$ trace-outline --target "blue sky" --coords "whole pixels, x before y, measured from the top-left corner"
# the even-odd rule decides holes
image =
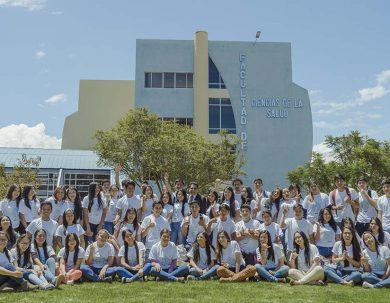
[[[310,91],[314,130],[314,144],[322,143],[326,134],[341,135],[355,129],[380,140],[388,140],[390,136],[390,49],[390,1],[329,0],[325,1],[266,1],[200,0],[188,1],[64,0],[0,0],[0,103],[3,109],[0,114],[0,146],[20,146],[22,140],[25,146],[59,147],[65,117],[77,110],[79,79],[134,79],[135,63],[135,43],[137,38],[152,39],[193,39],[196,30],[207,30],[210,40],[253,41],[257,29],[262,31],[261,41],[282,42],[292,42],[293,81]]]

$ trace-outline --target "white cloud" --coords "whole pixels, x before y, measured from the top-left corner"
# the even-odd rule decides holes
[[[24,8],[30,11],[34,11],[41,10],[45,7],[47,0],[0,0],[0,7],[17,7]]]
[[[321,143],[319,144],[313,145],[313,152],[316,152],[322,155],[326,163],[330,162],[330,161],[334,160],[334,158],[332,154],[332,149],[328,147],[325,143]]]
[[[56,104],[60,102],[66,102],[67,100],[67,95],[65,94],[56,94],[58,95],[54,95],[44,101],[45,103],[52,104]]]
[[[52,148],[57,149],[61,148],[61,140],[54,136],[50,136],[45,133],[45,127],[44,123],[40,123],[35,126],[30,127],[24,124],[15,125],[14,124],[0,128],[0,147],[36,148]]]
[[[42,50],[37,50],[35,56],[37,59],[41,59],[46,56],[46,53]]]

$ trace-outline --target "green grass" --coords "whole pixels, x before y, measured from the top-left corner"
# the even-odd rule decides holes
[[[346,286],[331,284],[327,286],[296,286],[292,287],[288,285],[264,282],[257,283],[255,282],[222,284],[217,281],[207,281],[203,282],[191,281],[184,284],[148,281],[149,282],[137,282],[129,284],[123,284],[116,282],[111,284],[101,283],[87,283],[71,286],[63,285],[60,289],[51,291],[42,291],[11,293],[0,293],[0,302],[12,303],[35,302],[95,302],[99,303],[106,302],[180,302],[235,302],[239,303],[244,302],[314,302],[318,303],[325,302],[372,302],[376,303],[383,302],[390,302],[390,289],[364,289],[360,287],[350,288]]]

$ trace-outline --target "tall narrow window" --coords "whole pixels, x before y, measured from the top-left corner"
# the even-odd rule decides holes
[[[209,56],[209,88],[221,89],[225,89],[226,87],[224,82],[216,66],[211,58]]]
[[[162,88],[162,73],[152,73],[152,87],[155,88]]]
[[[217,134],[220,130],[224,129],[228,131],[229,133],[234,134],[236,133],[236,128],[233,110],[231,104],[230,99],[222,98],[209,98],[209,134]]]
[[[174,88],[174,81],[175,81],[174,77],[174,73],[168,72],[164,72],[164,88]]]
[[[151,86],[151,73],[149,72],[145,72],[145,88],[150,88]]]

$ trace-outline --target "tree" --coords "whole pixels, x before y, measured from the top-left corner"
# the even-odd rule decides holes
[[[307,188],[307,184],[312,180],[315,180],[323,192],[330,192],[334,187],[333,177],[336,173],[340,173],[344,175],[351,186],[355,186],[360,176],[364,175],[369,181],[371,188],[377,191],[381,190],[381,182],[384,177],[390,176],[390,143],[387,141],[379,141],[360,134],[358,130],[339,137],[329,136],[326,137],[325,144],[332,149],[332,155],[334,160],[326,162],[320,154],[313,152],[311,161],[303,165],[288,173],[289,180]]]
[[[40,184],[40,180],[38,176],[39,167],[40,163],[40,158],[29,158],[24,154],[22,154],[21,159],[18,159],[16,164],[10,174],[6,174],[4,164],[0,164],[0,196],[5,197],[7,193],[9,186],[13,184],[17,184],[22,187],[28,184],[31,184],[35,186],[35,188],[39,188]]]
[[[114,128],[106,131],[99,130],[94,134],[97,141],[94,149],[98,156],[100,164],[114,167],[119,164],[125,174],[139,185],[144,180],[151,180],[156,183],[161,193],[163,188],[163,180],[166,172],[169,176],[171,181],[180,178],[189,181],[195,180],[204,191],[217,179],[229,180],[236,176],[244,174],[241,170],[244,161],[236,147],[238,143],[238,138],[223,132],[220,136],[220,140],[216,143],[207,141],[204,137],[197,134],[189,127],[172,122],[163,121],[156,115],[151,113],[145,108],[131,109],[117,124]]]

